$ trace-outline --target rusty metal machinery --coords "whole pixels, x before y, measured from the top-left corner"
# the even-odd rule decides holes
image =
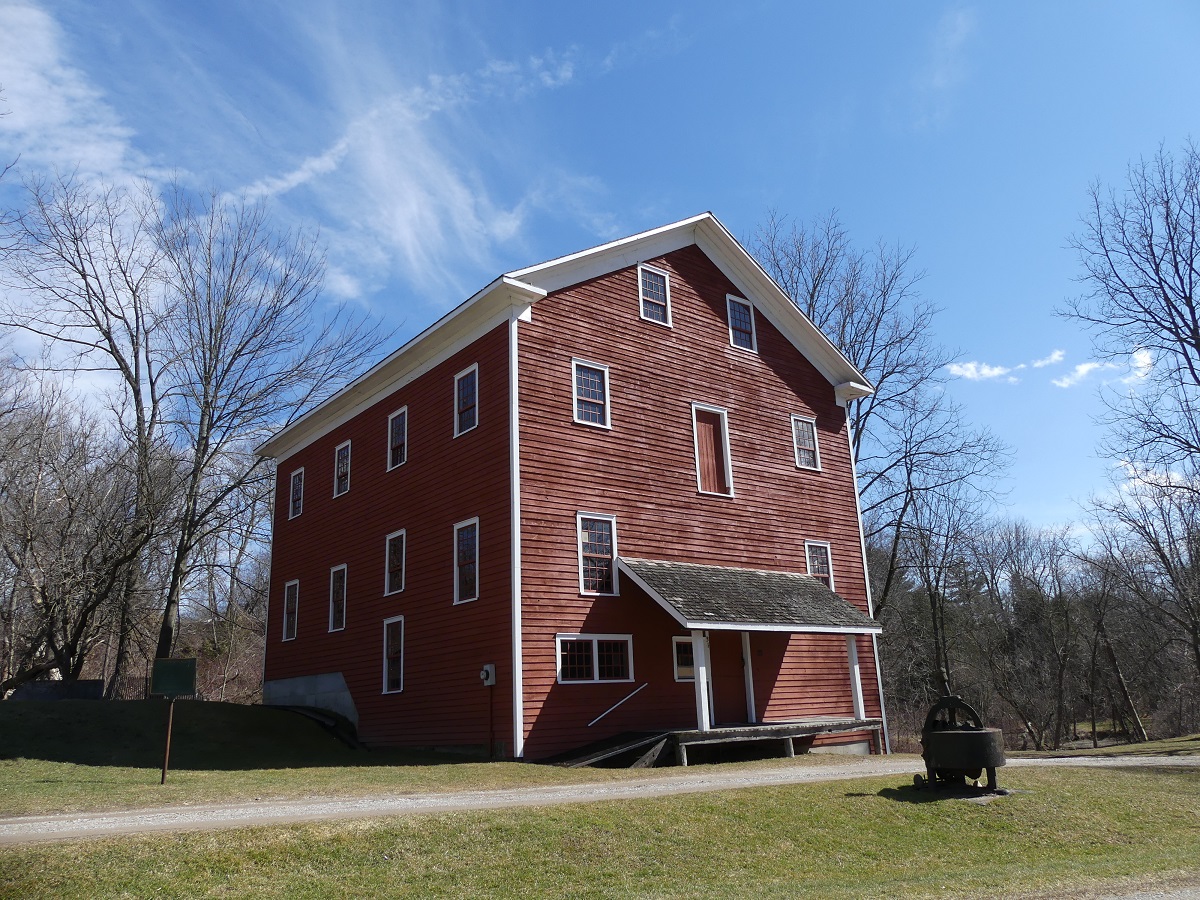
[[[914,775],[914,785],[918,788],[941,785],[963,785],[969,780],[978,785],[980,777],[986,772],[986,790],[996,791],[996,768],[1005,765],[1002,730],[994,728],[985,728],[978,713],[959,696],[944,696],[929,709],[922,733],[922,754],[926,767],[926,775]]]

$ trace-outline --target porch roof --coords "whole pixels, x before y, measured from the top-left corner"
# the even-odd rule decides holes
[[[632,580],[684,627],[690,630],[731,630],[865,634],[882,632],[879,624],[812,576],[796,573],[619,557],[617,563],[620,572]]]

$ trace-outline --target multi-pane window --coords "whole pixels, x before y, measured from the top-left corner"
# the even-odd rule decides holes
[[[386,536],[386,551],[385,594],[393,594],[404,590],[406,537],[406,530],[401,530]]]
[[[732,346],[752,351],[756,351],[756,341],[753,312],[752,306],[744,300],[728,295],[727,300],[727,306],[730,341]]]
[[[615,595],[616,524],[613,516],[578,513],[577,520],[580,561],[581,593]]]
[[[478,364],[460,373],[455,378],[455,421],[454,436],[456,437],[476,427],[478,423],[478,395]]]
[[[388,469],[396,468],[406,462],[407,456],[407,406],[390,415],[388,419]]]
[[[632,658],[632,637],[628,635],[556,635],[559,682],[589,683],[631,681],[633,677]]]
[[[807,562],[807,573],[821,581],[832,590],[834,588],[831,565],[830,546],[827,542],[806,542],[805,547]]]
[[[731,496],[733,492],[726,410],[693,403],[693,416],[698,488],[702,493]]]
[[[298,602],[299,581],[292,581],[285,584],[284,592],[282,640],[286,641],[295,639],[297,634]]]
[[[347,566],[341,565],[331,569],[330,580],[329,627],[330,632],[344,629],[346,624]]]
[[[815,420],[807,417],[792,415],[792,426],[796,466],[801,468],[814,469],[820,469],[820,463]]]
[[[640,315],[644,319],[671,326],[669,281],[667,273],[647,266],[639,266]]]
[[[303,510],[303,501],[304,469],[302,468],[292,472],[290,480],[290,491],[289,518],[294,518],[300,515]]]
[[[691,638],[677,636],[672,638],[674,663],[674,672],[675,680],[680,682],[695,681],[693,644]]]
[[[478,577],[478,519],[476,518],[454,525],[454,603],[461,603],[477,599],[479,590]]]
[[[572,366],[574,381],[574,420],[581,423],[606,427],[610,426],[609,407],[608,367],[574,359]]]
[[[384,619],[383,654],[383,693],[395,693],[403,690],[403,660],[404,616]]]
[[[336,497],[348,492],[350,483],[351,442],[347,441],[338,446],[335,451],[335,462],[334,495]]]

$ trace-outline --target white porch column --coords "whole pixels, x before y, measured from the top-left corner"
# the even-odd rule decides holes
[[[741,641],[746,691],[747,720],[751,725],[757,722],[750,645],[750,633],[743,631],[741,635]]]
[[[856,634],[847,634],[846,639],[853,704],[853,711],[856,719],[865,719],[865,710],[861,680],[860,667],[856,644]]]
[[[703,631],[693,630],[690,632],[692,640],[695,690],[697,717],[697,730],[702,731],[710,731],[712,726],[709,708],[708,697],[709,664],[707,642]]]

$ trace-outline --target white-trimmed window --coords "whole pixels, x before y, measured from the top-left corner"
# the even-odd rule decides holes
[[[347,493],[350,487],[351,441],[347,441],[337,446],[335,453],[334,498]]]
[[[385,543],[385,595],[398,593],[404,590],[405,575],[406,530],[402,529],[387,535]]]
[[[633,681],[632,634],[557,634],[556,639],[556,663],[559,683],[583,683],[628,682]]]
[[[290,480],[289,513],[289,519],[293,519],[302,514],[303,506],[304,468],[301,468],[291,473]]]
[[[389,471],[402,465],[407,461],[407,405],[391,414],[388,418],[388,454],[387,467]]]
[[[580,581],[580,590],[582,594],[603,595],[614,595],[618,594],[615,562],[617,555],[616,517],[611,515],[579,512],[577,516],[577,523]]]
[[[721,408],[693,402],[692,410],[698,490],[702,493],[729,496],[733,494],[727,411]]]
[[[398,693],[403,691],[404,625],[404,616],[398,616],[383,620],[383,693]]]
[[[669,277],[668,272],[646,265],[639,265],[638,270],[639,282],[640,318],[672,327],[671,314]]]
[[[574,388],[574,422],[605,428],[610,428],[609,375],[607,366],[574,359],[572,363],[572,372]]]
[[[791,415],[795,459],[796,467],[815,470],[820,470],[820,461],[817,437],[816,419],[799,415]]]
[[[673,636],[672,641],[674,676],[676,682],[695,682],[693,642],[691,637],[683,636]]]
[[[294,580],[285,584],[284,591],[282,634],[282,641],[295,640],[297,633],[299,580]]]
[[[754,352],[757,350],[753,307],[747,300],[727,294],[727,312],[730,342],[731,346]]]
[[[478,363],[455,375],[454,384],[455,407],[454,414],[454,438],[477,427],[478,423]]]
[[[832,571],[830,546],[829,542],[811,541],[805,541],[805,549],[808,574],[823,582],[826,586],[833,590],[834,586]]]
[[[330,573],[329,613],[329,632],[344,630],[346,623],[347,588],[347,566],[344,564],[331,568]]]
[[[477,517],[454,525],[454,604],[463,603],[475,600],[479,597],[479,520]]]

